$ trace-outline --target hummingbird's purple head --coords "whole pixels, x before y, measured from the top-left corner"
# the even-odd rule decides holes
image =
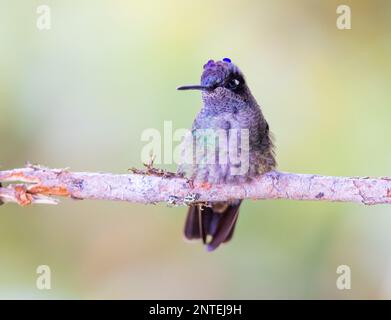
[[[226,58],[220,61],[209,60],[203,67],[204,70],[201,76],[201,85],[208,87],[215,87],[219,85],[224,83],[226,79],[228,79],[231,74],[235,73],[237,67],[232,63],[230,59]]]
[[[245,88],[245,81],[243,75],[237,66],[231,62],[230,58],[225,58],[220,61],[209,60],[203,67],[203,72],[201,76],[201,81],[200,85],[191,85],[178,87],[178,90],[189,90],[194,89],[201,90],[205,93],[211,93],[217,89],[220,88],[226,89],[235,94],[240,94]]]

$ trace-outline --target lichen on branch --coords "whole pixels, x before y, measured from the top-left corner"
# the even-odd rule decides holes
[[[3,185],[0,189],[0,201],[7,202],[14,202],[24,206],[31,204],[58,204],[58,197],[67,197],[75,199],[125,201],[137,203],[152,204],[163,202],[173,205],[187,205],[198,202],[226,201],[232,199],[280,199],[343,202],[354,202],[368,205],[381,204],[391,204],[391,178],[383,177],[379,178],[361,177],[339,177],[305,174],[301,174],[272,171],[253,179],[251,182],[240,184],[224,184],[214,185],[194,183],[183,177],[172,174],[165,174],[158,170],[133,170],[134,173],[122,174],[83,172],[73,172],[68,169],[53,169],[29,165],[24,168],[0,171],[0,181]]]

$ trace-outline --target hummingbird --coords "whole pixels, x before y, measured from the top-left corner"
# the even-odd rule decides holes
[[[203,105],[193,123],[191,133],[182,142],[182,154],[191,149],[191,161],[184,161],[180,163],[177,172],[189,178],[193,182],[209,185],[220,184],[239,184],[248,182],[256,177],[274,169],[276,164],[273,141],[268,124],[263,115],[261,108],[253,96],[241,71],[228,57],[218,61],[210,60],[203,66],[200,84],[180,86],[177,90],[201,90]],[[242,199],[233,199],[229,201],[190,205],[185,223],[184,232],[185,238],[189,240],[201,239],[208,251],[213,251],[223,243],[227,242],[232,238]],[[206,132],[218,132],[228,138],[236,137],[238,141],[247,141],[246,147],[242,145],[234,150],[240,157],[240,161],[232,161],[231,156],[227,161],[223,161],[220,152],[223,144],[217,143],[211,143],[215,147],[214,162],[204,160],[211,155],[205,152],[210,144],[205,142],[205,136],[198,134],[199,131]],[[194,152],[194,145],[202,144],[201,152]],[[225,144],[231,155],[231,142]],[[241,156],[247,153],[247,166]],[[248,133],[246,138],[237,133]],[[246,170],[238,170],[238,166]]]

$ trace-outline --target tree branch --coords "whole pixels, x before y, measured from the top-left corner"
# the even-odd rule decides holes
[[[133,202],[137,203],[152,204],[163,202],[173,205],[187,205],[199,202],[222,201],[233,199],[283,199],[324,201],[355,202],[368,205],[381,204],[391,204],[391,178],[347,177],[338,177],[288,173],[272,171],[261,176],[248,183],[236,185],[227,184],[221,185],[197,184],[180,177],[157,170],[133,173],[129,174],[96,173],[82,172],[72,172],[65,169],[52,169],[28,165],[29,167],[4,171],[0,171],[0,180],[4,186],[0,188],[0,202],[16,202],[23,206],[34,203],[49,204],[59,203],[53,196],[63,196],[75,199],[108,200]]]

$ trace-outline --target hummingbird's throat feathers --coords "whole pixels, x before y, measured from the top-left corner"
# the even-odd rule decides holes
[[[247,88],[243,92],[239,94],[227,89],[222,87],[218,87],[212,91],[203,91],[202,94],[204,109],[208,109],[213,110],[216,112],[225,112],[236,113],[244,108],[253,106],[258,107],[256,102]]]

